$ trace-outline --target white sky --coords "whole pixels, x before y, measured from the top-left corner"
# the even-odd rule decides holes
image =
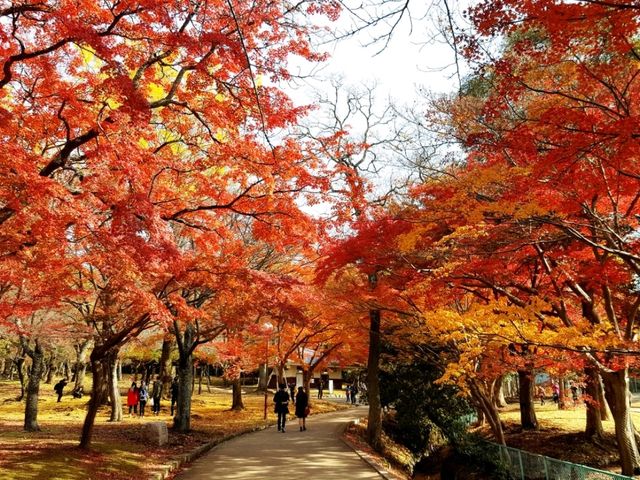
[[[436,93],[447,93],[456,92],[458,85],[455,71],[453,51],[437,33],[438,12],[431,2],[415,0],[412,21],[406,16],[396,28],[387,47],[380,43],[364,46],[376,32],[388,31],[389,25],[380,26],[377,30],[366,30],[353,37],[348,38],[333,44],[328,44],[323,48],[330,53],[331,57],[316,74],[323,78],[338,76],[342,78],[345,86],[371,85],[376,84],[377,97],[381,101],[389,97],[400,103],[412,104],[417,96],[416,91],[419,86]],[[298,92],[292,94],[295,100],[305,98],[306,92],[315,88],[322,88],[322,80],[312,80]],[[342,18],[330,28],[338,31],[349,30],[352,20],[344,13]],[[454,14],[459,18],[466,0],[456,2]],[[309,72],[308,68],[303,67],[301,71],[305,74]]]

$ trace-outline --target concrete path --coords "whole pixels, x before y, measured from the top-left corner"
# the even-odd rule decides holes
[[[307,431],[300,432],[296,418],[287,423],[286,433],[279,433],[275,426],[259,432],[241,436],[220,445],[193,463],[177,476],[175,480],[204,480],[213,479],[220,480],[229,479],[238,480],[259,479],[296,478],[305,480],[320,479],[324,480],[333,479],[345,480],[364,479],[380,480],[381,476],[352,450],[341,441],[340,437],[347,423],[352,420],[366,415],[366,407],[359,407],[346,410],[307,418]]]

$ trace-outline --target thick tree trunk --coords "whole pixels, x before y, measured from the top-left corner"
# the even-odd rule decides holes
[[[96,349],[91,355],[90,359],[93,376],[91,397],[88,403],[87,413],[85,419],[82,430],[79,448],[85,449],[89,449],[92,441],[93,430],[95,422],[95,418],[100,407],[104,402],[107,396],[107,382],[109,375],[109,369],[108,362],[105,361],[105,355],[101,352],[95,353]]]
[[[622,470],[622,474],[631,476],[640,473],[640,454],[635,436],[635,429],[631,418],[629,385],[628,382],[628,371],[626,368],[615,372],[601,372],[605,387],[605,393],[608,402],[611,409],[615,426],[615,433],[619,451]]]
[[[504,375],[500,375],[496,380],[494,384],[493,391],[493,399],[494,405],[498,408],[506,407],[507,405],[504,395],[503,383]]]
[[[177,370],[178,382],[178,391],[177,412],[174,418],[174,429],[180,433],[186,433],[190,431],[191,398],[193,389],[193,371],[194,367],[193,362],[193,354],[192,350],[195,340],[195,330],[193,324],[188,324],[185,328],[184,334],[182,340],[182,348],[179,352],[179,357]]]
[[[118,352],[117,350],[112,350],[109,355],[107,360],[108,362],[108,393],[111,405],[111,409],[110,422],[121,422],[123,418],[122,402],[118,385],[118,365],[119,363],[117,358]]]
[[[27,393],[25,409],[24,428],[25,431],[39,431],[40,429],[37,421],[38,411],[39,386],[45,366],[44,352],[42,350],[37,340],[33,349],[27,352],[32,360],[32,365],[27,388]]]
[[[372,309],[370,312],[370,339],[368,361],[367,384],[367,394],[369,405],[369,409],[367,431],[367,439],[369,444],[377,451],[382,451],[381,433],[382,431],[382,422],[381,405],[379,383],[379,363],[381,344],[380,334],[381,314],[380,309]]]
[[[598,370],[594,367],[585,368],[586,382],[586,393],[588,397],[586,404],[586,422],[585,433],[586,437],[596,442],[602,440],[604,435],[601,412],[601,406],[598,401],[603,395],[601,389],[601,380]]]
[[[534,404],[534,380],[535,376],[532,369],[526,369],[524,370],[518,370],[518,375],[520,387],[519,392],[520,413],[521,419],[521,425],[524,430],[538,430],[538,424]]]
[[[305,392],[308,396],[308,401],[310,406],[311,406],[312,396],[311,397],[310,392],[311,378],[312,380],[314,370],[313,369],[309,369],[307,370],[303,370],[303,385]]]
[[[171,338],[167,337],[163,340],[160,361],[160,377],[163,387],[163,392],[162,396],[165,398],[170,398],[170,390],[172,381],[171,372],[172,365],[171,358],[171,353],[176,341]]]
[[[240,378],[235,378],[232,383],[232,405],[231,410],[244,410],[245,408],[242,397],[241,380]]]

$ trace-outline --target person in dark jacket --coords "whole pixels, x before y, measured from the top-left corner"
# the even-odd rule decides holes
[[[298,390],[295,401],[295,414],[299,421],[299,425],[300,431],[306,431],[306,418],[309,413],[309,398],[302,385]]]
[[[159,415],[160,411],[160,407],[162,392],[162,381],[157,376],[153,384],[152,392],[151,396],[152,400],[152,411],[154,415]]]
[[[59,382],[55,384],[54,389],[54,390],[57,394],[58,395],[57,402],[60,402],[63,395],[63,391],[65,387],[67,384],[67,380],[63,378]]]
[[[290,398],[285,385],[280,385],[279,389],[274,396],[273,401],[275,404],[275,411],[278,415],[277,426],[278,424],[278,431],[285,433],[286,416],[289,412],[288,406]]]

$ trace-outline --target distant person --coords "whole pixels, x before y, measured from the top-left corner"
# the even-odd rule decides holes
[[[144,418],[145,410],[145,406],[149,399],[149,395],[147,387],[143,379],[138,390],[139,404],[139,416]]]
[[[174,407],[176,406],[178,399],[179,390],[178,379],[179,378],[175,377],[172,382],[171,387],[171,416],[175,415],[174,414]]]
[[[295,406],[296,401],[295,394],[295,383],[294,385],[293,383],[289,385],[289,394],[291,399]]]
[[[320,378],[318,382],[318,392],[317,397],[318,399],[322,399],[323,397],[323,389],[324,387],[323,382]]]
[[[159,416],[161,400],[162,392],[162,382],[157,376],[153,384],[152,395],[151,394],[152,404],[152,413]]]
[[[279,389],[276,393],[273,398],[273,402],[275,403],[275,412],[278,416],[277,422],[278,430],[285,434],[286,416],[289,412],[288,406],[290,399],[289,394],[286,390],[286,385],[280,385]]]
[[[559,402],[559,386],[557,383],[553,383],[552,388],[552,398],[554,403],[558,404]]]
[[[129,416],[131,416],[133,410],[133,414],[137,414],[137,406],[139,402],[139,397],[138,388],[136,382],[133,382],[127,392],[127,404],[129,412]]]
[[[298,388],[298,392],[295,399],[295,414],[299,421],[299,425],[300,431],[306,431],[306,418],[309,414],[309,397],[302,386]]]
[[[349,385],[347,385],[345,391],[346,402],[349,403],[350,401],[351,386]]]
[[[357,385],[355,383],[352,385],[351,392],[351,401],[352,405],[355,405],[357,401],[357,397],[358,391]]]
[[[57,402],[60,402],[63,395],[63,391],[65,387],[67,384],[67,380],[64,378],[54,385],[54,390],[57,394],[58,395]]]
[[[84,393],[83,386],[81,385],[79,385],[73,389],[72,394],[73,398],[82,398],[82,397]]]
[[[578,406],[578,388],[576,384],[572,381],[570,384],[570,388],[572,396],[572,399],[574,406]]]
[[[539,399],[540,399],[541,405],[541,406],[545,404],[545,391],[543,386],[542,385],[538,385],[536,388],[536,394]]]

